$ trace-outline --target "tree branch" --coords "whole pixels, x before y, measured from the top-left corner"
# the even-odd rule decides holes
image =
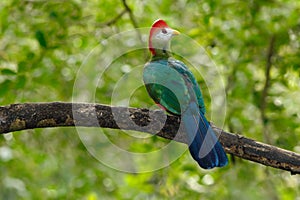
[[[0,107],[0,133],[5,133],[22,130],[38,128],[70,126],[97,127],[132,130],[147,132],[168,139],[173,139],[182,143],[186,143],[186,138],[184,133],[179,131],[180,122],[180,118],[176,116],[165,116],[164,112],[159,110],[150,111],[145,109],[118,107],[113,107],[97,104],[67,103],[56,102],[52,103],[15,104]],[[230,133],[214,126],[212,127],[220,137],[220,141],[227,153],[268,166],[284,170],[289,171],[293,174],[300,174],[300,155],[296,153],[263,143],[235,134]],[[158,124],[163,127],[157,134],[156,131]],[[127,123],[129,118],[135,123]]]
[[[267,130],[267,120],[266,114],[267,98],[271,80],[270,73],[272,65],[272,58],[274,54],[274,47],[275,39],[275,35],[273,35],[270,40],[267,54],[266,63],[265,80],[264,87],[262,93],[260,104],[261,115],[261,119],[263,127],[263,133],[265,141],[269,143],[271,142],[270,137]]]
[[[124,10],[117,15],[117,16],[110,20],[106,22],[102,23],[99,25],[97,25],[102,27],[105,26],[110,26],[114,24],[127,12],[128,12],[125,8]]]
[[[128,5],[126,1],[127,0],[122,0],[123,5],[125,9],[129,15],[130,20],[133,26],[136,30],[137,35],[140,41],[143,43],[142,35],[141,34],[138,28],[139,28],[138,24],[133,14],[133,11],[132,10]]]

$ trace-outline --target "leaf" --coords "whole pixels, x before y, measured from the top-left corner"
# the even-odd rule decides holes
[[[38,30],[37,32],[36,30],[35,36],[38,41],[40,45],[41,46],[45,48],[47,48],[47,41],[46,41],[44,33],[42,31]]]
[[[22,75],[18,77],[16,85],[16,88],[24,88],[24,87],[26,83],[26,77],[23,75]]]
[[[0,97],[2,97],[10,90],[11,82],[12,81],[7,80],[5,81],[4,82],[0,84]]]
[[[9,69],[5,68],[7,69],[2,69],[1,72],[2,75],[16,75],[16,72],[10,69]]]
[[[18,63],[18,73],[21,73],[26,72],[27,68],[25,67],[27,67],[26,62],[22,61]]]

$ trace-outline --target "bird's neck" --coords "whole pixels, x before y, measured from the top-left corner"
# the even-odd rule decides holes
[[[161,49],[154,49],[154,54],[152,54],[152,60],[167,59],[172,56],[171,52],[169,50]]]

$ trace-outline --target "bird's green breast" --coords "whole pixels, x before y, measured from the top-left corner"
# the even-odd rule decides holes
[[[148,92],[155,102],[161,105],[166,108],[166,110],[174,114],[180,115],[187,107],[191,99],[189,89],[184,78],[181,73],[180,73],[170,65],[167,59],[162,59],[158,60],[152,61],[146,64],[144,69],[143,78]]]
[[[157,56],[152,58],[152,60],[145,65],[143,76],[144,81],[147,90],[149,94],[155,102],[161,105],[166,108],[166,110],[174,114],[180,115],[181,113],[185,111],[188,105],[191,101],[195,101],[197,103],[202,114],[205,114],[205,107],[201,91],[193,75],[183,63],[171,57],[159,57]]]

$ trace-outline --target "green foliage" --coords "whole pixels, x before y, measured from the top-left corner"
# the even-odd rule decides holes
[[[136,21],[140,27],[149,27],[156,18],[163,18],[173,27],[186,34],[203,46],[217,66],[225,85],[227,97],[225,129],[237,133],[287,149],[300,152],[300,92],[300,50],[300,2],[295,0],[261,1],[207,1],[132,1],[128,0],[128,4],[132,11]],[[57,128],[24,131],[0,136],[0,199],[204,199],[300,199],[300,179],[280,170],[270,169],[254,163],[236,158],[226,168],[207,171],[200,169],[187,152],[168,167],[151,172],[139,174],[119,172],[100,163],[89,154],[77,135],[75,128]],[[98,44],[114,34],[132,29],[133,25],[127,12],[108,26],[107,24],[125,9],[121,1],[83,1],[79,0],[65,1],[32,1],[6,0],[0,2],[0,105],[25,102],[71,101],[77,74],[86,57]],[[120,97],[128,93],[128,88],[133,88],[141,76],[141,67],[132,75],[126,74],[146,62],[149,56],[142,50],[123,55],[108,68],[99,81],[95,76],[99,63],[93,65],[95,71],[86,71],[86,84],[97,91],[85,91],[89,95],[93,93],[97,103],[110,104],[115,84],[123,77],[125,81],[118,93]],[[169,142],[155,137],[141,141],[137,139],[132,141],[125,132],[106,129],[104,133],[116,144],[132,152],[140,152],[155,151]],[[131,95],[130,106],[138,107],[149,107],[154,104],[147,95],[144,87],[140,87]],[[207,108],[210,112],[210,91],[214,86],[207,86],[198,73],[197,77],[203,91]],[[262,96],[265,85],[267,62],[271,61],[270,80],[266,96]],[[269,50],[272,36],[275,38],[271,57],[268,61]],[[111,56],[118,47],[116,44],[115,49],[100,49]],[[136,163],[137,168],[155,163]],[[134,34],[131,39],[139,40],[138,35]],[[183,148],[182,144],[178,144],[178,148]],[[262,109],[263,100],[266,106]]]

